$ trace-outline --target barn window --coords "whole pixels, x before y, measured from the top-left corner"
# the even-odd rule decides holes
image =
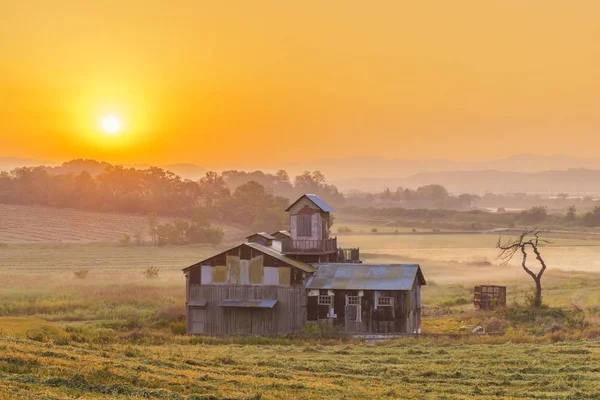
[[[393,304],[393,299],[394,298],[385,296],[387,297],[381,296],[383,297],[379,297],[378,302],[378,306],[392,306]]]
[[[297,215],[297,236],[309,237],[312,236],[312,228],[311,224],[312,220],[312,216],[311,215],[301,214],[302,215]]]
[[[331,305],[332,303],[332,297],[334,296],[323,295],[319,295],[318,298],[318,305]]]
[[[347,296],[347,305],[359,305],[361,304],[359,296]]]

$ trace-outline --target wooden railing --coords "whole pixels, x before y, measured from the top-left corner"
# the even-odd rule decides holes
[[[330,238],[332,239],[314,240],[286,239],[282,243],[282,252],[290,254],[297,253],[295,254],[310,253],[316,254],[321,253],[337,252],[337,238]]]
[[[338,251],[337,258],[337,262],[360,262],[360,259],[359,248],[339,248]]]

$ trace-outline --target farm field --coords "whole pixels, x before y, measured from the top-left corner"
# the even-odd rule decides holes
[[[41,317],[55,321],[95,321],[100,324],[103,319],[123,321],[129,318],[145,318],[168,306],[176,307],[181,315],[184,308],[184,276],[180,270],[226,248],[232,244],[154,247],[150,246],[120,246],[104,244],[36,244],[32,245],[6,245],[0,248],[0,315],[13,315],[17,313]],[[362,236],[359,244],[364,262],[383,263],[421,263],[428,285],[423,288],[423,304],[428,307],[449,307],[458,311],[471,311],[471,288],[477,284],[499,284],[508,285],[508,301],[524,303],[533,286],[531,280],[517,264],[501,265],[495,258],[495,250],[486,248],[495,244],[496,235],[475,235],[377,236]],[[549,267],[544,278],[546,304],[559,307],[571,306],[600,308],[600,274],[591,268],[575,270],[559,263],[567,260],[575,265],[582,265],[600,251],[594,240],[556,238],[555,243],[543,249]],[[158,277],[148,278],[143,273],[151,266],[159,269]],[[73,273],[82,270],[88,270],[86,279],[78,279]],[[344,237],[340,244],[351,247],[350,237]],[[571,258],[565,257],[561,252],[567,252]]]
[[[546,399],[597,399],[600,385],[600,341],[587,340],[558,343],[506,343],[502,344],[453,342],[447,340],[409,339],[389,341],[372,345],[361,343],[299,343],[273,340],[273,344],[212,344],[202,344],[202,340],[186,339],[187,343],[163,345],[72,344],[68,345],[47,344],[15,337],[0,337],[0,398],[21,399],[50,399],[99,398],[134,399],[149,398],[195,400],[204,399],[363,399],[385,398],[426,399],[448,398],[455,399],[508,399],[523,398]]]
[[[344,247],[360,247],[362,253],[382,255],[413,259],[424,259],[430,262],[446,262],[463,264],[478,265],[501,264],[497,258],[498,252],[495,247],[499,237],[504,242],[512,235],[482,234],[417,234],[407,235],[346,235],[338,237],[338,243]],[[543,253],[553,268],[592,272],[600,272],[600,237],[594,236],[554,235],[543,236],[552,242],[543,245]],[[514,266],[521,265],[518,258],[510,263]]]
[[[554,308],[528,319],[527,315],[484,313],[473,310],[471,289],[476,283],[508,284],[509,303],[525,303],[532,282],[516,263],[500,266],[494,247],[498,236],[483,234],[415,235],[340,235],[339,244],[345,247],[359,246],[364,262],[421,263],[428,283],[422,291],[423,305],[450,310],[450,315],[423,318],[423,333],[459,333],[462,325],[478,325],[507,332],[505,336],[404,339],[368,344],[358,339],[331,340],[320,337],[296,339],[190,338],[181,335],[184,331],[185,278],[180,270],[234,244],[175,246],[122,246],[106,243],[13,243],[0,246],[0,399],[153,398],[196,400],[201,399],[426,398],[595,398],[600,380],[600,340],[588,338],[599,337],[600,274],[595,271],[595,255],[600,255],[600,241],[595,238],[555,236],[543,250],[549,268],[544,279],[544,302]],[[145,273],[150,266],[158,268],[158,276],[148,277]],[[75,277],[75,272],[88,270],[82,279]]]
[[[135,215],[91,212],[36,206],[6,205],[0,203],[0,244],[47,243],[115,243],[124,235],[133,236],[137,232],[142,233],[146,241],[150,240],[148,232],[148,217]],[[236,240],[245,236],[245,232],[230,226],[221,226],[225,231],[227,240]],[[156,222],[161,223],[169,222],[168,218],[158,218]]]

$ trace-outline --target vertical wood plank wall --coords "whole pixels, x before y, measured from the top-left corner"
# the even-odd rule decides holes
[[[308,302],[308,307],[315,309],[306,311],[313,316],[313,322],[326,320],[335,326],[342,326],[349,333],[416,333],[420,328],[420,285],[415,281],[411,291],[395,291],[381,292],[382,296],[394,297],[393,311],[388,308],[384,311],[375,309],[375,291],[365,291],[360,299],[361,321],[345,319],[348,306],[346,304],[346,296],[356,296],[358,291],[334,290],[334,312],[338,318],[326,318],[326,313],[320,312],[316,301]],[[385,312],[389,316],[384,316]]]
[[[248,335],[275,335],[285,333],[301,332],[306,320],[306,289],[300,286],[294,287],[271,286],[229,285],[190,285],[190,301],[206,300],[204,332],[188,332],[194,334],[225,335],[241,334]],[[279,300],[274,308],[240,308],[218,307],[219,302],[228,299],[253,300]]]

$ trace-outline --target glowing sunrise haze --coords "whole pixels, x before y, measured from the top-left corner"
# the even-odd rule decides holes
[[[213,167],[256,162],[268,157],[269,162],[300,161],[322,158],[375,155],[390,158],[479,160],[525,153],[595,156],[600,142],[600,24],[600,3],[592,0],[573,2],[549,0],[370,2],[347,1],[307,2],[242,1],[224,2],[128,0],[84,1],[75,0],[43,1],[1,1],[0,6],[0,137],[0,157],[25,157],[56,161],[82,157],[122,163],[154,163],[189,162]]]

